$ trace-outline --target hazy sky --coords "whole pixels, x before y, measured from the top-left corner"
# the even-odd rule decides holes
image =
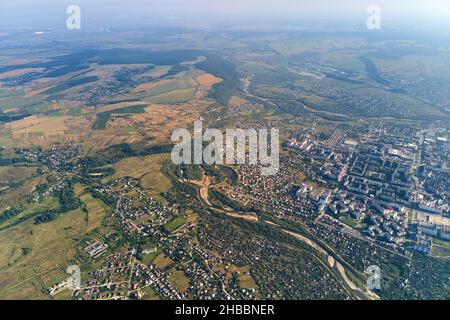
[[[0,26],[14,25],[33,26],[41,26],[57,24],[66,19],[65,9],[72,3],[81,6],[83,17],[91,23],[108,24],[114,25],[120,21],[143,25],[152,17],[194,17],[198,19],[221,15],[226,16],[272,17],[277,18],[285,16],[299,17],[329,18],[333,17],[338,21],[340,17],[355,16],[365,17],[367,7],[372,4],[379,4],[387,18],[401,17],[411,19],[422,18],[430,21],[447,19],[450,26],[450,0],[68,0],[0,0]]]

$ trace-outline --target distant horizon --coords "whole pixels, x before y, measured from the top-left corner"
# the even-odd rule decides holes
[[[297,22],[301,24],[307,21],[344,22],[359,24],[363,25],[367,15],[366,8],[374,3],[381,7],[383,20],[387,23],[386,28],[397,25],[411,26],[419,28],[423,26],[434,26],[450,30],[450,1],[444,0],[433,0],[425,2],[418,0],[333,0],[317,0],[313,2],[302,0],[248,0],[244,1],[228,0],[133,0],[126,1],[114,0],[96,0],[92,1],[84,0],[73,1],[43,0],[38,2],[29,0],[3,0],[0,4],[0,27],[29,27],[33,28],[56,27],[63,27],[67,18],[66,9],[69,5],[74,4],[80,6],[85,28],[103,26],[108,27],[162,25],[179,25],[188,24],[193,22],[199,26],[239,21],[264,21],[268,23],[284,19],[288,22]]]

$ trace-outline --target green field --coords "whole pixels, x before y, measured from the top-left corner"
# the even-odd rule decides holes
[[[68,265],[72,264],[76,251],[77,244],[84,235],[86,226],[84,216],[80,209],[59,216],[56,220],[45,224],[35,225],[30,221],[5,230],[0,231],[0,243],[2,243],[2,250],[0,250],[0,272],[2,276],[0,280],[0,298],[17,299],[48,299],[46,288],[66,278],[64,272]]]
[[[168,232],[172,232],[184,225],[187,221],[186,218],[182,217],[179,217],[165,224],[164,227]]]
[[[88,216],[87,218],[88,222],[86,231],[89,232],[94,230],[98,228],[102,225],[103,220],[110,209],[105,203],[100,200],[93,198],[91,194],[86,193],[80,197],[81,200],[85,205],[88,212]]]
[[[148,106],[148,105],[137,104],[129,107],[121,108],[109,111],[105,111],[98,114],[97,113],[97,118],[93,126],[94,130],[102,130],[106,129],[107,123],[113,113],[114,114],[124,115],[131,114],[136,114],[143,113]]]
[[[181,89],[175,90],[168,92],[145,98],[146,101],[148,101],[152,103],[163,104],[177,104],[187,102],[192,99],[197,89],[198,88],[192,87],[191,88]]]

